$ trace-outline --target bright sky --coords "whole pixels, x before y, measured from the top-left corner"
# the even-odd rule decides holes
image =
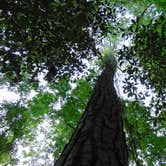
[[[18,100],[19,100],[20,96],[17,94],[11,91],[9,91],[7,87],[2,87],[4,88],[0,88],[0,104],[4,101],[10,101],[14,102]]]

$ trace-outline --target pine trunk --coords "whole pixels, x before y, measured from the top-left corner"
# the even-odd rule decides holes
[[[123,126],[121,114],[122,110],[119,99],[117,95],[114,87],[113,80],[114,73],[111,67],[106,67],[99,78],[96,84],[92,95],[90,99],[86,109],[80,121],[69,142],[65,147],[59,159],[54,166],[128,166],[128,161],[127,148],[125,142],[125,134],[123,131]]]

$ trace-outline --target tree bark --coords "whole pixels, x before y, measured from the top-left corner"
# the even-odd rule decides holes
[[[55,164],[55,166],[128,166],[128,158],[127,147],[125,141],[125,134],[123,131],[123,126],[121,114],[122,112],[122,108],[120,104],[120,101],[116,93],[113,82],[114,73],[112,68],[108,65],[104,70],[96,83],[91,97],[89,101],[86,109],[82,117],[79,122],[77,127],[72,136],[69,142],[65,147],[59,159]]]

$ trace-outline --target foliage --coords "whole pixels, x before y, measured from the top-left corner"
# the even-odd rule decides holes
[[[131,101],[125,101],[124,104],[124,123],[127,136],[127,140],[129,148],[129,154],[131,163],[134,160],[137,165],[155,165],[158,161],[158,164],[163,165],[164,165],[165,161],[164,154],[166,153],[166,149],[162,147],[164,143],[165,145],[165,141],[164,136],[166,131],[162,130],[163,128],[164,130],[164,123],[165,119],[163,115],[160,114],[158,117],[154,117],[148,109],[139,102],[137,101],[129,102]],[[154,128],[154,124],[155,122],[155,126]],[[157,124],[156,122],[157,119]]]
[[[76,81],[71,83],[71,77],[77,75],[85,69],[83,59],[92,59],[96,56],[100,55],[97,50],[99,40],[109,36],[111,41],[116,38],[117,42],[116,48],[108,51],[117,51],[118,66],[112,61],[112,57],[107,56],[104,60],[105,65],[110,62],[115,66],[115,70],[120,69],[123,75],[127,76],[124,81],[123,91],[133,100],[123,100],[124,116],[124,126],[126,133],[129,150],[130,162],[139,165],[154,165],[158,162],[161,166],[165,164],[164,154],[166,153],[163,147],[165,143],[164,134],[165,117],[166,79],[165,75],[166,67],[166,36],[165,32],[166,22],[164,1],[151,0],[145,1],[129,1],[122,0],[109,2],[107,1],[79,1],[75,0],[65,1],[41,1],[29,0],[11,1],[1,0],[0,15],[0,68],[1,84],[4,83],[20,83],[17,87],[17,93],[21,94],[20,101],[15,103],[4,103],[1,105],[0,120],[0,163],[6,164],[9,162],[14,162],[18,142],[22,140],[23,144],[32,144],[35,139],[34,131],[46,116],[50,119],[51,129],[51,139],[55,144],[51,145],[54,152],[55,159],[57,159],[64,146],[70,137],[86,105],[98,72],[94,69],[89,70],[89,75]],[[49,82],[48,86],[41,86],[37,87],[35,83],[38,79],[41,72]],[[146,101],[150,94],[153,96],[149,107],[145,106],[141,101]],[[26,98],[32,89],[38,93],[31,99]],[[138,85],[145,85],[146,88],[141,92],[137,90]],[[34,154],[32,149],[30,153],[25,155],[33,158]],[[122,40],[130,42],[121,46]],[[130,18],[126,18],[125,14],[130,14]],[[56,79],[63,76],[63,79]],[[104,54],[108,54],[107,49]],[[29,81],[34,83],[29,85]]]
[[[99,63],[102,68],[108,67],[106,66],[110,66],[113,70],[115,73],[117,70],[117,62],[114,55],[112,55],[114,54],[110,52],[110,50],[105,49],[103,52],[102,58],[100,63],[100,60]]]
[[[15,103],[5,103],[1,106],[3,111],[1,115],[0,124],[1,129],[0,132],[1,132],[0,137],[0,142],[1,146],[0,151],[0,158],[4,160],[0,160],[3,163],[14,160],[13,161],[14,163],[15,156],[13,159],[14,154],[16,154],[17,148],[15,148],[16,145],[18,141],[27,138],[31,139],[32,136],[30,132],[33,128],[37,127],[37,126],[42,120],[45,114],[49,114],[48,113],[51,109],[50,104],[54,102],[56,102],[56,96],[52,95],[53,94],[46,92],[42,92],[44,93],[38,94],[31,100],[19,99],[21,100]]]
[[[13,103],[5,103],[2,105],[3,113],[1,116],[0,123],[1,128],[0,141],[1,146],[0,151],[0,163],[8,163],[19,162],[16,156],[18,148],[17,144],[22,141],[22,146],[25,147],[29,144],[34,144],[36,135],[35,134],[35,128],[37,129],[39,124],[45,119],[45,116],[50,119],[51,128],[47,130],[51,130],[52,136],[47,136],[52,142],[51,148],[55,153],[56,160],[64,145],[70,137],[73,130],[76,125],[79,118],[85,107],[91,91],[91,87],[89,85],[86,80],[80,79],[75,83],[76,87],[74,89],[71,87],[71,83],[69,83],[68,79],[61,79],[58,83],[50,84],[43,87],[38,88],[37,93],[32,99],[26,99],[23,95],[19,102]],[[32,158],[40,153],[36,154],[34,147],[31,147],[30,152],[23,157],[31,156]],[[56,105],[60,106],[60,109],[57,110]],[[54,140],[56,143],[56,150],[54,147]],[[35,147],[36,149],[38,145],[36,143]],[[62,101],[61,105],[59,101]],[[27,93],[24,94],[27,96]],[[41,128],[40,126],[38,130]]]
[[[90,86],[89,85],[85,79],[81,79],[76,82],[76,88],[71,91],[67,96],[66,94],[65,100],[66,100],[59,111],[58,116],[58,123],[55,129],[55,133],[59,136],[56,139],[55,159],[55,160],[58,159],[59,156],[61,151],[62,151],[64,146],[67,142],[71,136],[71,135],[77,124],[79,119],[83,112],[86,106],[92,90],[92,87]],[[56,118],[57,118],[56,116],[55,120],[56,122]]]
[[[26,110],[25,108],[16,103],[11,103],[13,104],[5,103],[1,109],[5,110],[1,115],[0,123],[1,129],[0,142],[1,146],[0,151],[1,152],[0,155],[1,162],[6,163],[10,158],[9,154],[14,148],[14,146],[16,139],[22,137],[25,127],[27,121]]]
[[[127,64],[123,71],[124,72],[128,73],[128,77],[125,81],[124,91],[128,91],[132,97],[134,94],[136,98],[142,99],[148,96],[148,91],[140,94],[137,92],[137,88],[138,82],[146,86],[147,90],[151,89],[153,94],[156,94],[156,98],[153,98],[153,102],[152,104],[156,109],[156,114],[165,108],[166,88],[166,79],[165,75],[166,65],[165,61],[166,59],[166,51],[165,53],[166,39],[165,30],[166,24],[165,13],[161,12],[162,13],[157,13],[156,9],[152,6],[145,9],[143,13],[135,19],[131,25],[122,35],[125,39],[130,39],[131,41],[130,46],[123,45],[119,52],[120,54],[118,61],[120,62],[121,66]]]
[[[82,61],[82,59],[90,59],[94,56],[96,56],[97,51],[95,43],[99,39],[106,34],[108,21],[114,20],[115,16],[107,1],[88,1],[84,0],[80,1],[75,0],[65,1],[41,0],[43,1],[27,0],[14,1],[10,0],[8,1],[4,0],[0,8],[1,12],[0,28],[1,32],[0,55],[1,66],[0,67],[0,71],[8,77],[12,83],[17,83],[27,77],[29,80],[34,81],[41,72],[45,72],[46,78],[50,81],[55,79],[56,77],[70,75],[74,74],[76,70],[82,71],[85,66]]]

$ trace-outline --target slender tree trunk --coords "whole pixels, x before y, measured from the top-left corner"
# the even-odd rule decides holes
[[[112,68],[107,66],[102,73],[98,80],[96,84],[92,95],[90,99],[86,109],[80,121],[69,142],[65,147],[59,159],[54,166],[128,166],[128,161],[127,148],[125,142],[125,134],[123,131],[122,116],[121,118],[122,109],[120,105],[120,102],[113,84],[113,79],[114,73]]]

